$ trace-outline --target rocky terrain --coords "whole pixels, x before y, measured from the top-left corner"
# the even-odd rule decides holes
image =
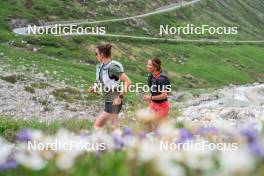
[[[28,75],[28,73],[21,74],[21,72],[11,71],[7,71],[9,65],[5,65],[0,59],[0,115],[9,117],[13,117],[19,119],[27,119],[36,118],[42,121],[48,121],[56,119],[62,120],[66,120],[72,118],[90,119],[94,118],[96,113],[100,110],[101,107],[99,102],[95,105],[88,101],[85,101],[88,99],[88,95],[82,90],[75,88],[69,86],[62,83],[50,83],[43,73],[40,73],[32,75]]]
[[[256,83],[254,84],[245,85],[239,86],[228,86],[222,89],[214,91],[213,93],[200,95],[198,98],[190,97],[183,103],[177,103],[181,108],[181,117],[178,118],[178,120],[186,120],[197,121],[201,122],[205,124],[217,126],[218,119],[230,122],[229,124],[241,127],[245,125],[249,125],[256,129],[260,131],[262,127],[261,123],[264,119],[264,84]]]
[[[91,103],[90,98],[85,91],[73,88],[61,83],[49,83],[43,73],[25,76],[19,72],[11,72],[7,70],[8,66],[1,62],[0,69],[1,76],[0,83],[0,114],[4,116],[27,119],[33,118],[37,118],[41,120],[64,119],[75,118],[94,118],[101,108],[100,100],[95,103]],[[238,86],[228,86],[222,89],[210,93],[202,94],[195,96],[189,92],[182,92],[176,93],[177,97],[176,103],[172,105],[180,108],[181,114],[178,120],[197,121],[210,125],[218,125],[214,123],[220,119],[229,121],[235,125],[247,125],[249,124],[260,130],[262,126],[260,122],[264,120],[264,84],[257,83],[253,84]]]

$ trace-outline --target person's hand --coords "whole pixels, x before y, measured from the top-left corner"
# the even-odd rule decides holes
[[[120,105],[122,101],[122,100],[119,96],[113,101],[113,105]]]
[[[151,100],[151,96],[147,95],[145,95],[144,94],[143,99],[145,102],[150,102]]]
[[[90,86],[88,89],[89,94],[90,93],[94,93],[95,91],[95,90],[94,86]]]

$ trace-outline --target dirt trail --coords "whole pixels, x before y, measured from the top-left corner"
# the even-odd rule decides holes
[[[96,24],[112,22],[131,20],[132,19],[145,17],[170,11],[180,8],[195,4],[201,1],[202,0],[193,0],[193,1],[181,3],[172,4],[168,6],[158,8],[152,12],[147,13],[139,15],[128,17],[119,18],[95,21],[90,21],[87,19],[78,20],[60,21],[50,22],[46,24],[48,25],[38,26],[41,27],[51,27],[55,25],[56,24],[61,24],[62,26],[75,25],[92,24]],[[154,37],[150,37],[138,36],[129,35],[109,34],[91,34],[94,36],[98,36],[118,38],[127,38],[143,40],[161,41],[180,42],[202,43],[264,43],[264,41],[262,40],[241,40],[237,41],[229,40],[204,39],[193,39],[195,40],[187,39],[170,39]],[[27,27],[23,27],[21,28],[17,28],[13,29],[13,32],[19,35],[29,35],[27,31],[28,31]],[[69,34],[72,35],[81,35],[79,34]],[[82,35],[86,35],[88,34],[84,34]]]
[[[40,27],[47,27],[52,26],[56,24],[60,24],[63,26],[74,25],[93,24],[98,24],[102,23],[111,22],[124,21],[132,19],[145,17],[149,16],[166,12],[171,11],[176,9],[194,4],[202,0],[195,0],[188,2],[184,3],[172,4],[171,6],[167,6],[163,8],[152,11],[154,12],[150,12],[143,14],[134,16],[119,18],[103,20],[93,21],[89,21],[89,19],[76,20],[60,21],[51,22],[47,23],[49,25],[44,25]],[[19,28],[13,29],[13,32],[20,35],[28,35],[27,32],[27,27],[21,27],[23,28]]]

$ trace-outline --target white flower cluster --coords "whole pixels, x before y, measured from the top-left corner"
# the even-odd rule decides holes
[[[18,142],[15,144],[10,144],[0,137],[0,167],[6,163],[11,160],[17,164],[22,165],[33,170],[43,169],[46,165],[50,159],[55,159],[56,164],[59,169],[64,170],[71,168],[74,164],[74,160],[79,156],[85,153],[103,151],[107,150],[110,151],[114,149],[114,143],[110,135],[104,132],[96,132],[90,135],[86,134],[75,134],[69,131],[64,129],[60,129],[55,135],[44,135],[40,130],[34,130],[26,129],[18,133]]]
[[[17,164],[34,170],[38,170],[46,167],[48,162],[53,160],[59,170],[67,170],[74,166],[76,158],[89,153],[118,152],[126,152],[127,160],[136,163],[135,165],[152,165],[150,169],[160,175],[187,175],[188,172],[199,172],[203,175],[249,175],[264,162],[263,137],[255,131],[250,128],[239,130],[231,128],[222,130],[216,127],[210,127],[200,126],[191,123],[187,124],[183,124],[185,128],[176,128],[174,123],[168,123],[163,125],[156,131],[151,133],[147,133],[143,131],[137,131],[130,128],[118,129],[111,132],[99,131],[82,131],[77,134],[64,129],[59,129],[55,135],[46,135],[38,130],[24,129],[17,134],[17,140],[16,144],[11,144],[1,138],[0,141],[0,171],[2,168],[9,169],[15,169]],[[178,143],[185,143],[189,141],[196,143],[205,140],[214,143],[236,143],[238,147],[234,150],[212,150],[208,149],[199,150],[192,148],[186,150],[182,149],[164,150],[160,147],[160,142]],[[70,149],[61,147],[54,149],[51,144],[58,144],[59,141],[60,146],[71,144],[85,145],[90,144],[105,144],[94,150],[88,150],[84,147],[74,147]],[[29,142],[34,142],[37,144],[43,144],[47,148],[37,148],[29,150],[28,146]],[[147,116],[144,112],[142,116]]]

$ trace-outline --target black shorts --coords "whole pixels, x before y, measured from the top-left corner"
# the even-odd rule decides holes
[[[117,114],[119,114],[121,110],[123,103],[122,101],[120,105],[113,105],[113,102],[105,102],[105,104],[104,111],[108,113]]]

